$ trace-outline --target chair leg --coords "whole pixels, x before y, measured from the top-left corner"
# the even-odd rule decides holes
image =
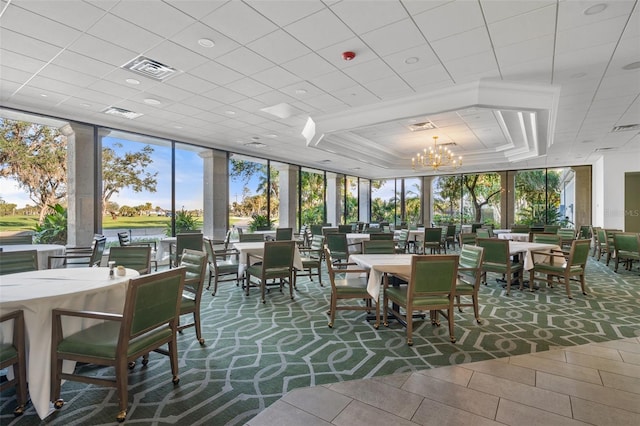
[[[196,333],[196,337],[200,345],[204,345],[205,340],[202,336],[201,327],[200,314],[199,310],[195,310],[193,314],[194,325]]]
[[[472,296],[472,300],[475,318],[477,323],[481,325],[482,321],[479,316],[479,306],[477,293],[474,293]]]
[[[451,301],[449,309],[448,308],[447,313],[448,319],[447,317],[449,328],[450,340],[453,344],[457,341],[456,340],[454,332],[454,313],[453,304]]]
[[[406,320],[407,338],[407,342],[408,346],[413,346],[412,332],[413,330],[413,315],[412,311],[408,310],[406,310]]]
[[[127,412],[128,404],[128,361],[123,355],[116,365],[116,386],[119,399],[119,405],[120,411],[117,416],[117,421],[122,422],[125,420]]]
[[[336,301],[337,296],[332,292],[331,296],[330,307],[330,319],[328,324],[329,328],[332,328],[335,320],[335,315],[337,307],[337,299]]]

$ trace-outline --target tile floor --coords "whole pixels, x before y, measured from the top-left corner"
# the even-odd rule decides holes
[[[640,425],[640,337],[557,349],[550,351],[362,380],[349,381],[314,387],[295,389],[251,420],[248,425],[306,426],[325,425],[356,426],[395,425],[456,425],[461,424],[479,426],[496,424],[521,425]]]

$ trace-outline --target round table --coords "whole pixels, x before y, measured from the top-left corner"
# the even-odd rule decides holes
[[[36,250],[38,259],[38,269],[48,269],[48,256],[57,255],[65,255],[65,246],[54,244],[17,244],[15,245],[4,245],[0,246],[3,252]],[[62,259],[56,260],[61,266],[62,263]],[[56,267],[59,266],[55,262],[52,266]]]
[[[128,283],[130,279],[139,275],[137,271],[126,268],[126,275],[109,278],[109,268],[84,268],[50,269],[3,275],[0,281],[0,315],[21,309],[24,313],[26,335],[27,367],[30,398],[37,413],[42,420],[54,409],[50,403],[50,383],[52,320],[52,309],[57,308],[75,310],[85,310],[116,313],[122,313]],[[95,320],[81,319],[75,319],[65,322],[65,332],[74,333],[99,322]],[[0,329],[0,340],[9,342],[12,335],[9,328],[10,324],[6,324],[7,329]],[[65,361],[64,370],[68,372],[73,370],[75,364]]]

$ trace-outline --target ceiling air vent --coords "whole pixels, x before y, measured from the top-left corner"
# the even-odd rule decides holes
[[[252,142],[251,142],[244,144],[245,146],[253,148],[265,148],[267,145],[263,143],[255,141],[254,141]]]
[[[173,75],[179,72],[177,69],[170,67],[159,62],[143,56],[139,56],[122,66],[123,69],[127,69],[152,79],[159,81],[164,81]]]
[[[143,115],[142,113],[138,113],[121,108],[113,107],[111,106],[101,111],[102,112],[106,114],[114,115],[125,118],[130,119],[134,119],[139,117]]]
[[[631,124],[629,125],[625,125],[615,126],[612,130],[612,132],[633,131],[638,130],[640,130],[640,124]]]
[[[411,132],[419,131],[435,129],[436,128],[434,124],[432,122],[428,121],[426,122],[416,123],[409,125],[409,130],[413,131]]]

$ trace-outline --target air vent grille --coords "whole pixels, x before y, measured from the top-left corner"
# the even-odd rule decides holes
[[[139,117],[143,115],[142,113],[138,113],[128,110],[121,108],[110,106],[105,109],[100,112],[102,112],[106,114],[114,115],[125,118],[130,119],[134,119]]]
[[[139,56],[122,66],[123,69],[127,69],[141,75],[159,81],[164,81],[173,75],[179,72],[177,69],[170,67],[159,62],[143,56]]]
[[[629,125],[625,125],[615,126],[612,130],[612,132],[633,131],[638,130],[640,130],[640,124],[631,124]]]
[[[428,121],[425,122],[417,123],[416,123],[409,125],[409,129],[413,132],[417,131],[430,130],[435,129],[436,127],[432,122]]]

